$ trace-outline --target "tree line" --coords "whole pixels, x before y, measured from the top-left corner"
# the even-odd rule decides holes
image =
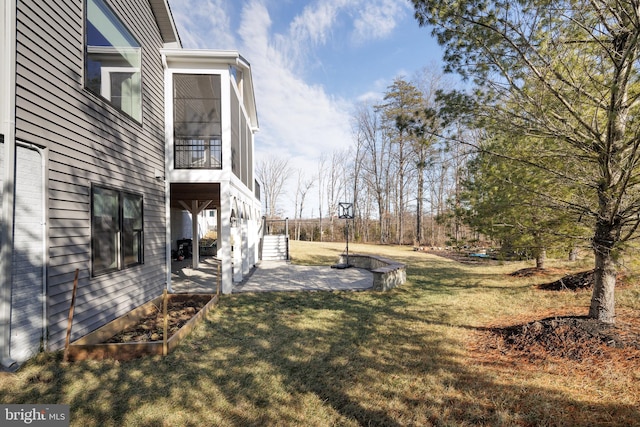
[[[294,215],[292,219],[291,237],[295,239],[316,240],[344,240],[346,222],[339,219],[338,205],[342,202],[352,202],[354,218],[349,224],[351,239],[362,242],[375,242],[385,244],[413,244],[419,246],[441,246],[457,244],[472,238],[472,232],[456,216],[448,215],[451,211],[449,203],[461,190],[463,169],[471,150],[460,144],[452,144],[438,133],[447,131],[454,132],[460,137],[471,138],[473,134],[463,129],[461,123],[446,124],[439,116],[437,93],[449,84],[445,76],[433,67],[425,68],[412,79],[397,77],[387,89],[381,101],[358,104],[351,116],[353,143],[350,147],[323,155],[318,161],[317,170],[312,172],[291,168],[286,158],[271,156],[258,163],[258,177],[263,183],[267,218],[282,218],[277,201],[282,197],[286,180],[295,180]],[[308,201],[312,196],[317,205],[313,206],[311,218],[304,214]]]

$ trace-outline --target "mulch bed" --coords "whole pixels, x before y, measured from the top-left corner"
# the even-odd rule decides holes
[[[603,360],[611,356],[611,349],[631,349],[632,353],[640,349],[640,318],[637,313],[630,312],[623,316],[619,315],[615,325],[607,324],[585,316],[554,316],[522,324],[493,329],[491,341],[495,349],[499,348],[504,352],[520,353],[530,358],[551,356],[578,361],[595,357]],[[594,282],[594,269],[567,275],[555,281],[538,285],[538,289],[549,291],[578,291],[592,289]],[[537,274],[545,274],[544,269],[523,269],[511,274],[515,276],[526,277]],[[636,354],[630,358],[640,364],[640,354]],[[624,276],[618,276],[619,285],[625,285]]]
[[[594,283],[594,269],[565,276],[558,280],[550,283],[539,285],[539,289],[546,290],[562,291],[563,290],[570,290],[574,291],[586,289],[590,289]]]
[[[526,361],[536,364],[540,361],[550,359],[577,363],[588,362],[589,366],[605,366],[611,363],[621,370],[629,369],[640,370],[640,313],[630,310],[619,310],[615,325],[610,325],[588,317],[570,314],[547,316],[539,320],[519,322],[514,318],[509,326],[493,326],[480,331],[476,343],[471,345],[479,351],[477,357],[487,360],[497,357],[510,359],[515,363]],[[578,291],[591,289],[594,281],[593,269],[565,276],[553,282],[538,285],[539,289],[549,291]],[[524,277],[539,276],[557,272],[544,269],[528,268],[510,274],[516,277]],[[621,284],[625,284],[624,277],[619,277]]]
[[[545,317],[541,320],[532,320],[521,322],[516,319],[505,319],[505,322],[515,320],[515,324],[480,328],[469,342],[469,348],[474,359],[481,364],[508,364],[514,366],[538,368],[541,363],[553,363],[558,371],[574,375],[577,369],[587,375],[594,375],[608,369],[613,369],[619,372],[634,372],[640,370],[640,314],[632,310],[624,309],[619,311],[615,325],[609,325],[587,317],[569,314]]]
[[[164,324],[164,317],[162,311],[162,305],[159,305],[156,312],[139,320],[135,326],[126,329],[106,341],[106,343],[150,342],[163,340]],[[195,297],[188,299],[169,299],[167,308],[168,318],[168,338],[170,337],[180,329],[204,307],[209,301],[211,297]]]
[[[511,318],[509,325],[480,328],[470,344],[470,349],[479,363],[495,363],[496,359],[511,360],[511,363],[520,363],[527,360],[534,363],[552,358],[559,362],[566,361],[577,363],[588,361],[588,366],[615,364],[618,369],[640,369],[640,314],[633,311],[622,312],[618,309],[618,317],[614,326],[584,316],[574,315],[555,315],[536,320],[521,322]],[[538,285],[538,289],[550,291],[577,291],[591,289],[594,283],[593,270],[566,275],[560,279],[549,283]],[[425,252],[463,263],[472,263],[487,262],[487,259],[475,259],[462,253],[451,251],[427,250]],[[509,274],[514,277],[528,277],[552,275],[558,274],[562,270],[532,267],[518,270]],[[624,275],[618,278],[620,285],[626,285]]]
[[[605,347],[640,349],[640,334],[629,324],[614,326],[587,317],[568,316],[564,317],[555,317],[534,321],[526,324],[493,329],[495,348],[501,347],[505,351],[525,353],[530,357],[538,357],[542,355],[547,355],[574,360],[581,360],[595,356],[603,356],[605,352]]]

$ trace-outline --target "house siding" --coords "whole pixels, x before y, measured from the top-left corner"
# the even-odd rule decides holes
[[[16,139],[48,148],[47,176],[48,210],[47,214],[48,256],[47,280],[49,349],[55,350],[63,345],[75,269],[80,270],[73,328],[73,339],[89,332],[160,294],[166,282],[165,247],[165,183],[155,180],[155,170],[164,170],[164,110],[163,69],[159,50],[164,45],[148,0],[107,1],[142,46],[143,122],[138,123],[83,88],[83,32],[84,2],[80,0],[61,0],[49,5],[41,1],[18,1],[17,23]],[[144,264],[109,274],[91,277],[91,228],[90,211],[91,187],[95,183],[142,194],[144,199]]]

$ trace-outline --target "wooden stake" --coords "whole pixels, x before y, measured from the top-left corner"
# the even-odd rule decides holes
[[[74,285],[73,284],[72,297],[69,312],[68,319],[68,323],[66,335],[65,348],[63,355],[63,362],[68,362],[68,355],[70,342],[70,338],[72,326],[72,322],[74,313],[75,302],[78,282],[79,271],[78,267],[75,272]]]
[[[168,339],[167,335],[168,335],[168,298],[167,291],[165,288],[163,291],[163,318],[164,322],[163,339],[163,356],[166,356],[168,353],[168,347],[167,343]]]

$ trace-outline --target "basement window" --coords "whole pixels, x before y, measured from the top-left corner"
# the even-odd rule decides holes
[[[92,186],[92,230],[91,234],[92,250],[92,272],[93,276],[123,269],[143,263],[143,196],[100,186]]]

